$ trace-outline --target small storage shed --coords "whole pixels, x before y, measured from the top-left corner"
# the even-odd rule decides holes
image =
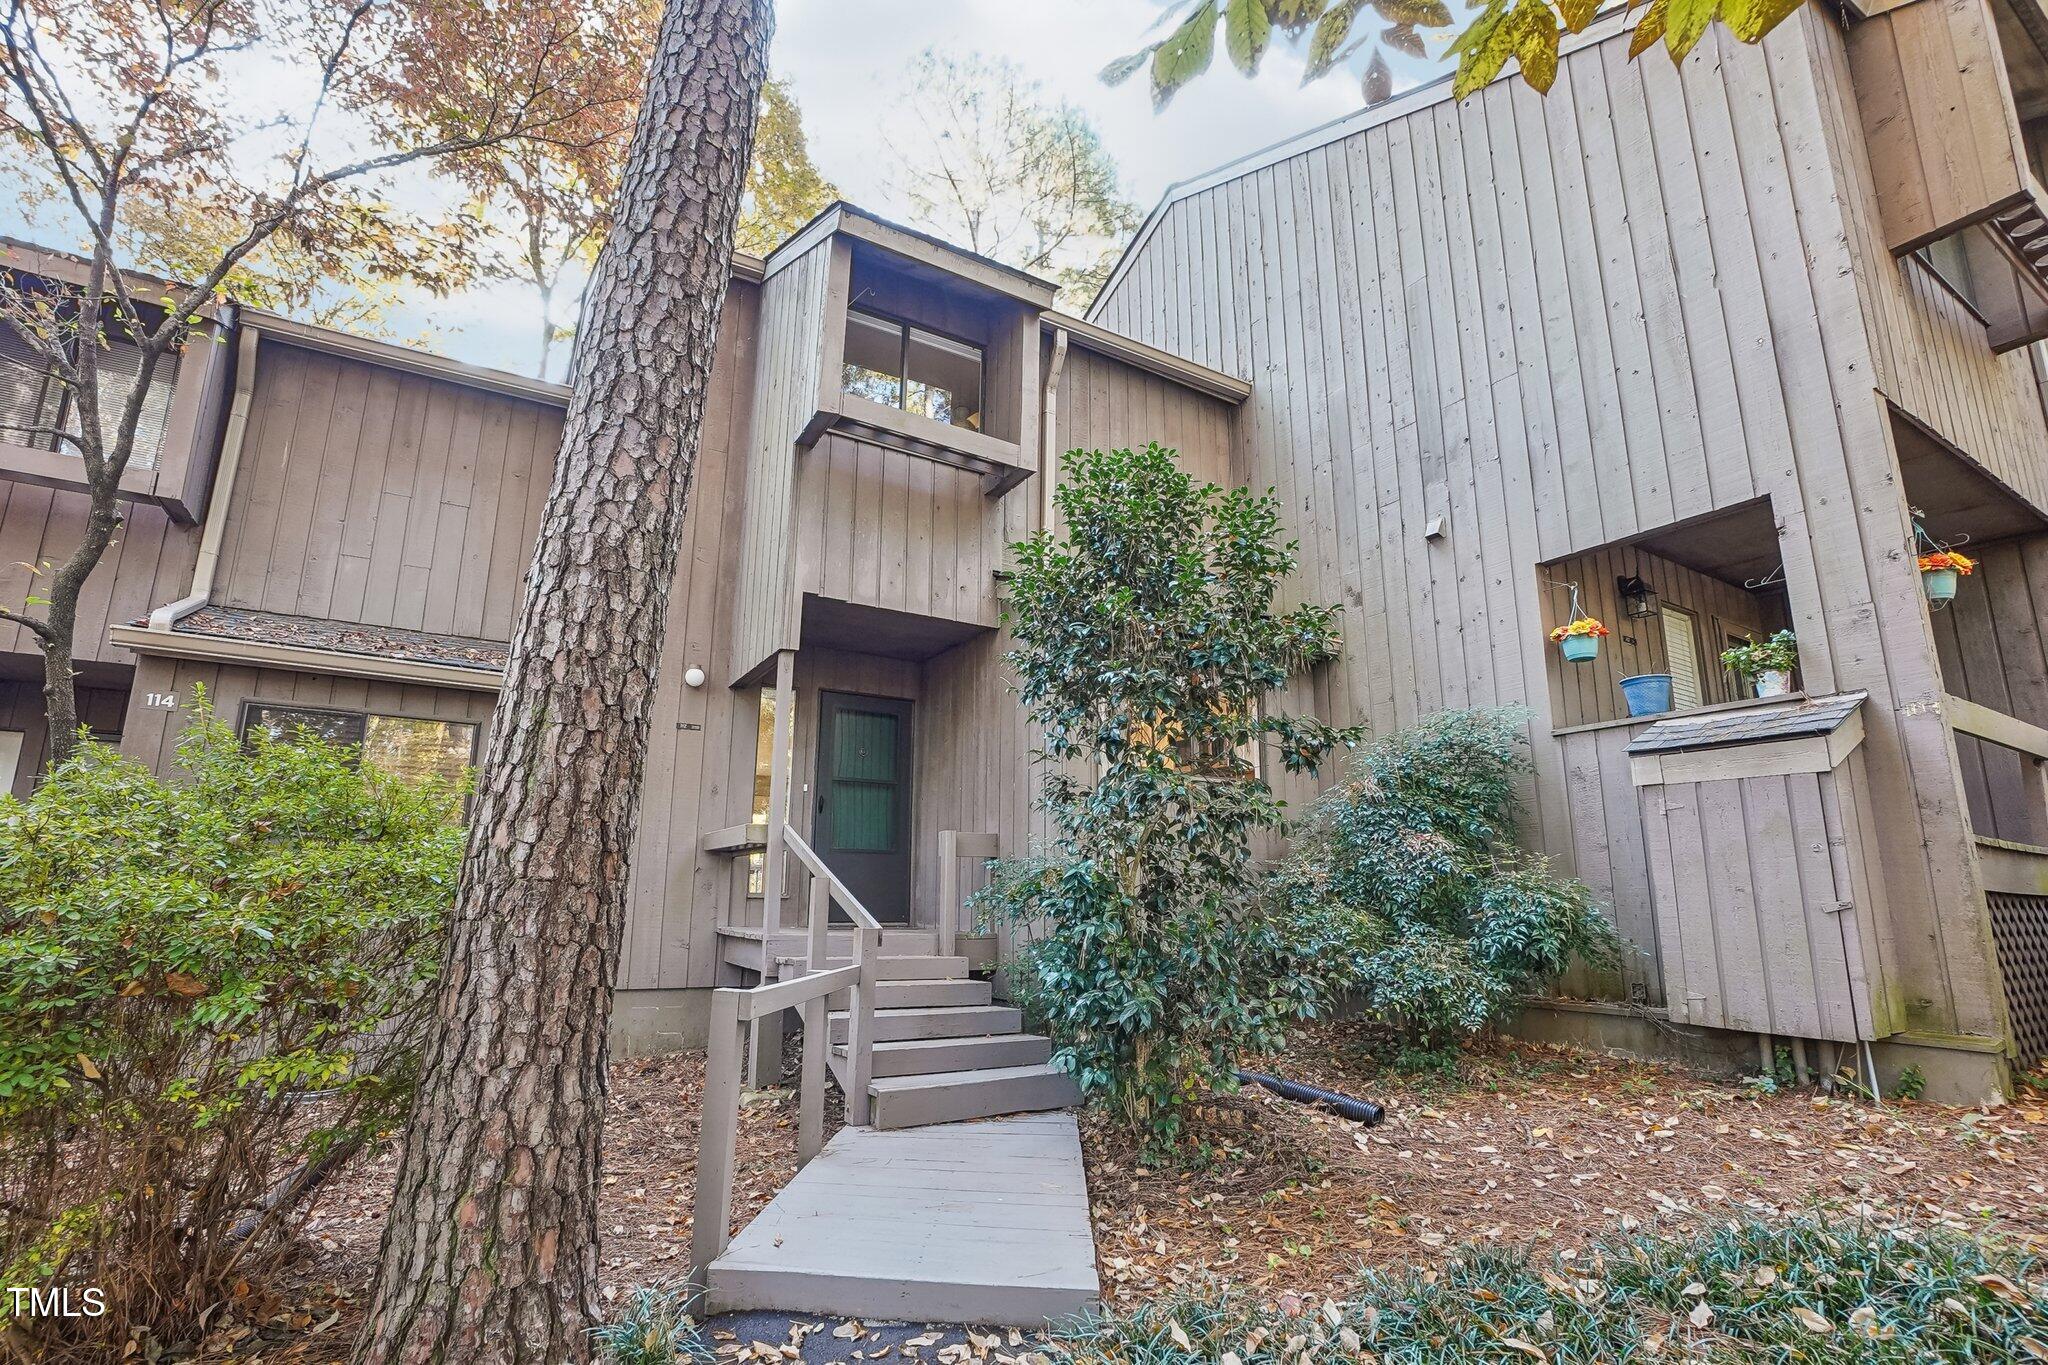
[[[1863,770],[1863,691],[1675,716],[1650,726],[1627,747],[1643,813],[1657,937],[1670,1018],[1675,1022],[1771,1035],[1852,1043],[1898,1032],[1896,1009],[1885,986],[1883,881]]]

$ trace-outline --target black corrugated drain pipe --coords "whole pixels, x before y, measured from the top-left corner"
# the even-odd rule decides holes
[[[1323,1105],[1342,1117],[1371,1126],[1383,1121],[1385,1110],[1379,1104],[1262,1073],[1241,1069],[1236,1073],[1239,1082],[1256,1084],[1284,1098],[1301,1103]]]

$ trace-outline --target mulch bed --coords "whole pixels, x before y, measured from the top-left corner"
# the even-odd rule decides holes
[[[1336,1026],[1310,1031],[1264,1069],[1388,1106],[1386,1123],[1371,1129],[1254,1089],[1201,1107],[1193,1125],[1194,1152],[1174,1167],[1148,1166],[1137,1146],[1096,1114],[1085,1119],[1090,1185],[1105,1297],[1125,1304],[1217,1275],[1262,1293],[1338,1294],[1359,1266],[1426,1262],[1465,1242],[1571,1249],[1612,1231],[1672,1220],[1808,1210],[2002,1234],[2048,1250],[2048,1099],[2041,1095],[1992,1111],[1823,1098],[1811,1092],[1771,1096],[1667,1067],[1518,1042],[1483,1044],[1464,1055],[1453,1077],[1397,1074],[1376,1060],[1357,1031]]]
[[[1570,1249],[1616,1229],[1678,1218],[1812,1209],[1996,1233],[2048,1247],[2048,1098],[1988,1111],[1819,1098],[1809,1093],[1767,1096],[1670,1068],[1527,1044],[1486,1044],[1465,1055],[1453,1075],[1404,1075],[1382,1066],[1356,1031],[1339,1026],[1312,1031],[1264,1069],[1388,1105],[1388,1121],[1371,1129],[1253,1090],[1199,1108],[1178,1164],[1158,1167],[1098,1114],[1083,1118],[1104,1295],[1118,1305],[1222,1275],[1257,1293],[1338,1294],[1358,1266],[1431,1261],[1467,1241]],[[702,1058],[692,1055],[615,1063],[607,1145],[602,1251],[607,1299],[681,1277],[687,1265]],[[306,1229],[306,1254],[287,1283],[222,1320],[199,1359],[327,1364],[346,1360],[374,1263],[396,1154],[372,1153],[321,1194]],[[735,1221],[748,1220],[795,1171],[795,1098],[787,1090],[750,1098],[741,1129]]]

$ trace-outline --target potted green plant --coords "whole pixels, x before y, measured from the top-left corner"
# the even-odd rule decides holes
[[[1755,695],[1760,698],[1786,695],[1791,689],[1791,677],[1799,661],[1795,633],[1788,629],[1778,631],[1760,643],[1750,636],[1745,643],[1725,650],[1720,657],[1723,666],[1736,675],[1753,683]]]
[[[1579,616],[1565,625],[1555,628],[1550,634],[1550,639],[1559,645],[1563,658],[1569,662],[1580,663],[1593,661],[1599,656],[1599,639],[1610,633],[1607,627],[1598,620],[1589,616]]]

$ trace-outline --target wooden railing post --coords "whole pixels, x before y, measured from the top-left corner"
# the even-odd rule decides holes
[[[784,838],[789,812],[791,752],[794,718],[794,651],[784,650],[776,655],[774,690],[774,712],[771,735],[770,783],[763,870],[763,929],[770,946],[782,924],[782,904],[785,881]]]
[[[856,1127],[869,1124],[875,988],[879,980],[880,931],[856,922],[853,932],[854,960],[861,972],[850,994],[847,1063],[845,1093],[847,1123]]]
[[[820,995],[802,1005],[803,1034],[798,1135],[798,1165],[807,1164],[822,1149],[825,1089],[829,1040],[829,997]],[[831,900],[830,886],[821,878],[812,877],[810,885],[809,968],[813,973],[825,970],[827,963],[827,929]]]
[[[723,987],[713,992],[705,1081],[701,1105],[699,1144],[693,1210],[691,1292],[701,1295],[707,1287],[710,1264],[723,1252],[729,1237],[733,1189],[736,1136],[740,1104],[740,1074],[748,1033],[739,1013],[744,991]]]
[[[939,906],[937,928],[937,956],[952,957],[956,952],[959,927],[960,889],[958,842],[958,831],[944,830],[939,833]]]

